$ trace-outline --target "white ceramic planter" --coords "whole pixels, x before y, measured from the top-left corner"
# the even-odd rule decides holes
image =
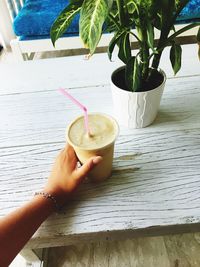
[[[155,119],[159,108],[162,95],[166,80],[166,76],[163,70],[159,70],[162,75],[163,75],[164,79],[160,86],[152,90],[145,92],[131,92],[121,89],[114,84],[111,79],[111,88],[113,101],[114,111],[116,118],[120,124],[125,126],[129,128],[142,128],[147,126],[151,124]],[[116,70],[113,74],[118,71],[125,67],[121,67]]]

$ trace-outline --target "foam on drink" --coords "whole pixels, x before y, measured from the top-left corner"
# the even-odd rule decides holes
[[[90,114],[89,116],[89,120],[90,136],[85,132],[84,123],[84,119],[83,117],[79,117],[75,122],[71,124],[69,131],[69,138],[73,144],[82,148],[89,149],[98,149],[99,147],[103,147],[111,143],[115,139],[116,133],[116,127],[111,120],[104,116],[97,114]]]

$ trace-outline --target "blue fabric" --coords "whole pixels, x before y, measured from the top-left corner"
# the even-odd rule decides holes
[[[49,35],[51,26],[54,21],[61,11],[65,8],[69,1],[67,0],[27,0],[19,13],[16,17],[14,21],[13,26],[14,31],[17,36],[22,36]],[[78,34],[79,30],[79,24],[78,22],[79,18],[77,15],[72,22],[67,32],[70,33],[74,33]]]
[[[190,0],[190,1],[182,11],[179,16],[177,20],[180,21],[184,21],[191,20],[200,19],[200,0]]]
[[[30,38],[34,39],[34,36],[40,36],[49,37],[50,29],[52,24],[60,12],[65,8],[69,1],[67,0],[26,0],[25,4],[19,13],[16,17],[13,24],[13,28],[16,35],[21,37],[23,40]],[[200,0],[191,0],[188,4],[182,11],[178,19],[179,22],[196,19],[200,19]],[[78,21],[79,19],[79,15],[77,15],[72,22],[67,32],[71,35],[78,34],[79,30],[79,25]]]

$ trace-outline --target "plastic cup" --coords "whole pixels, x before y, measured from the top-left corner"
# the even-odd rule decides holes
[[[114,150],[114,144],[119,132],[119,127],[115,119],[108,115],[100,113],[88,113],[89,122],[89,126],[91,134],[90,138],[86,133],[84,127],[84,115],[77,118],[67,127],[66,138],[68,143],[73,147],[80,162],[83,164],[91,157],[96,156],[102,156],[102,161],[87,175],[92,181],[99,182],[104,180],[110,177],[112,170],[112,166]],[[84,141],[77,140],[77,138],[84,139]]]

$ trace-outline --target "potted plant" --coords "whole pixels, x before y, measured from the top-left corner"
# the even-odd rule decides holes
[[[174,25],[178,16],[184,7],[188,4],[189,0],[71,0],[55,21],[51,29],[51,39],[54,46],[57,39],[64,33],[71,22],[74,16],[80,13],[79,26],[80,36],[84,44],[89,49],[91,56],[95,51],[103,31],[115,33],[108,47],[108,54],[110,61],[116,45],[119,49],[118,56],[125,65],[113,72],[111,79],[112,91],[114,107],[119,122],[132,128],[137,128],[144,127],[152,123],[156,116],[159,106],[166,78],[165,73],[159,69],[160,59],[163,51],[166,46],[171,46],[170,53],[170,60],[175,74],[180,70],[181,64],[181,47],[176,41],[176,37],[182,33],[192,28],[200,25],[200,22],[191,23],[176,32]],[[130,38],[131,35],[137,39],[139,46],[139,50],[136,55],[132,54]],[[159,32],[159,38],[155,41],[154,34],[156,28]],[[197,35],[198,43],[200,40],[200,28]],[[131,29],[136,28],[136,35]]]

